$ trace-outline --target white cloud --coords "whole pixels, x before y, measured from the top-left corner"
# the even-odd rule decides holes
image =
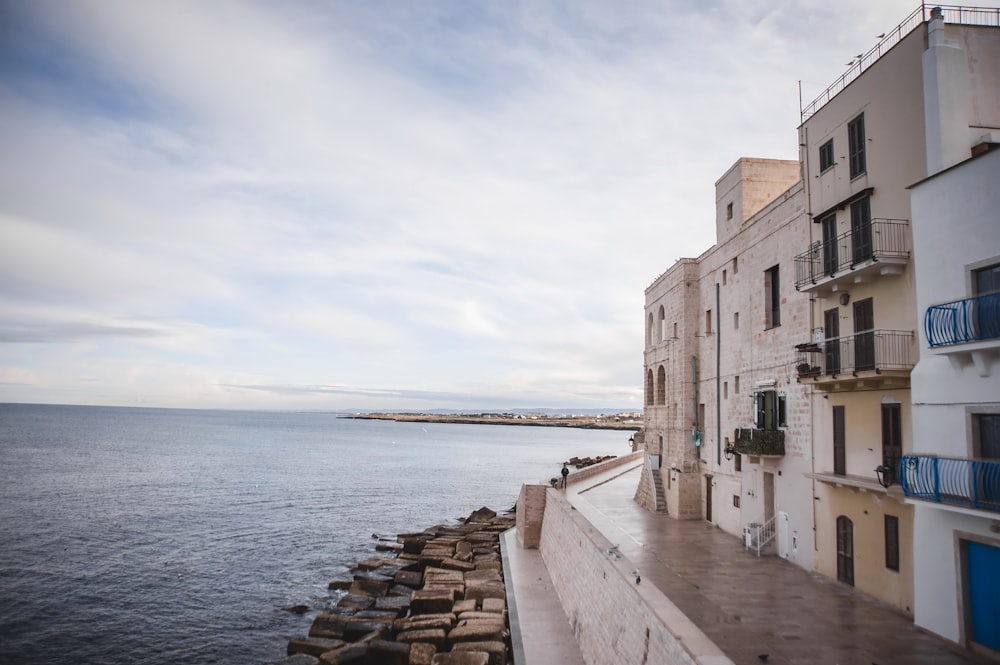
[[[92,2],[19,4],[8,12],[18,24],[0,91],[0,143],[0,334],[0,375],[23,379],[0,382],[0,400],[170,404],[191,406],[422,407],[468,403],[629,404],[641,393],[642,293],[648,283],[680,256],[698,255],[714,241],[713,181],[741,155],[794,158],[799,79],[807,100],[834,81],[844,62],[910,13],[909,3],[730,0],[710,3],[596,2],[509,4],[400,3]]]

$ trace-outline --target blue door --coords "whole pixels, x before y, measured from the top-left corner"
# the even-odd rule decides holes
[[[968,576],[969,602],[969,611],[971,622],[971,640],[1000,653],[1000,548],[966,540],[966,556]]]

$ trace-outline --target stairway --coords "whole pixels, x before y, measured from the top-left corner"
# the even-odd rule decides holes
[[[667,507],[661,472],[659,469],[652,471],[651,476],[652,476],[653,484],[655,507],[655,512],[666,512]]]
[[[745,549],[756,552],[757,556],[760,556],[762,549],[775,538],[775,518],[773,517],[765,521],[763,517],[759,520],[747,523],[744,529],[744,539]]]

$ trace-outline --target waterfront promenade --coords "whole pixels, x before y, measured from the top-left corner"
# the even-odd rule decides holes
[[[910,619],[887,605],[815,573],[810,573],[773,555],[759,557],[745,552],[738,539],[701,520],[681,521],[643,510],[633,500],[642,465],[630,464],[570,484],[565,496],[576,510],[619,549],[640,572],[642,584],[654,584],[737,665],[786,665],[806,663],[820,665],[987,665],[992,662],[915,627]],[[567,617],[561,612],[538,549],[514,553],[515,562],[508,575],[515,597],[512,619],[521,625],[519,638],[524,651],[519,665],[573,665],[584,662],[576,644],[566,644],[573,636]]]

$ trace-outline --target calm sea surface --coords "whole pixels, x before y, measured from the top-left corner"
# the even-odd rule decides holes
[[[176,664],[205,663],[258,664],[283,658],[288,638],[307,632],[315,613],[335,600],[326,587],[329,580],[348,578],[348,567],[374,554],[373,533],[394,534],[450,522],[484,505],[500,511],[513,506],[522,482],[536,482],[557,475],[561,462],[574,455],[626,454],[629,433],[536,427],[399,423],[342,419],[326,414],[140,409],[0,404],[0,663]],[[314,610],[300,617],[281,608],[306,603]]]

